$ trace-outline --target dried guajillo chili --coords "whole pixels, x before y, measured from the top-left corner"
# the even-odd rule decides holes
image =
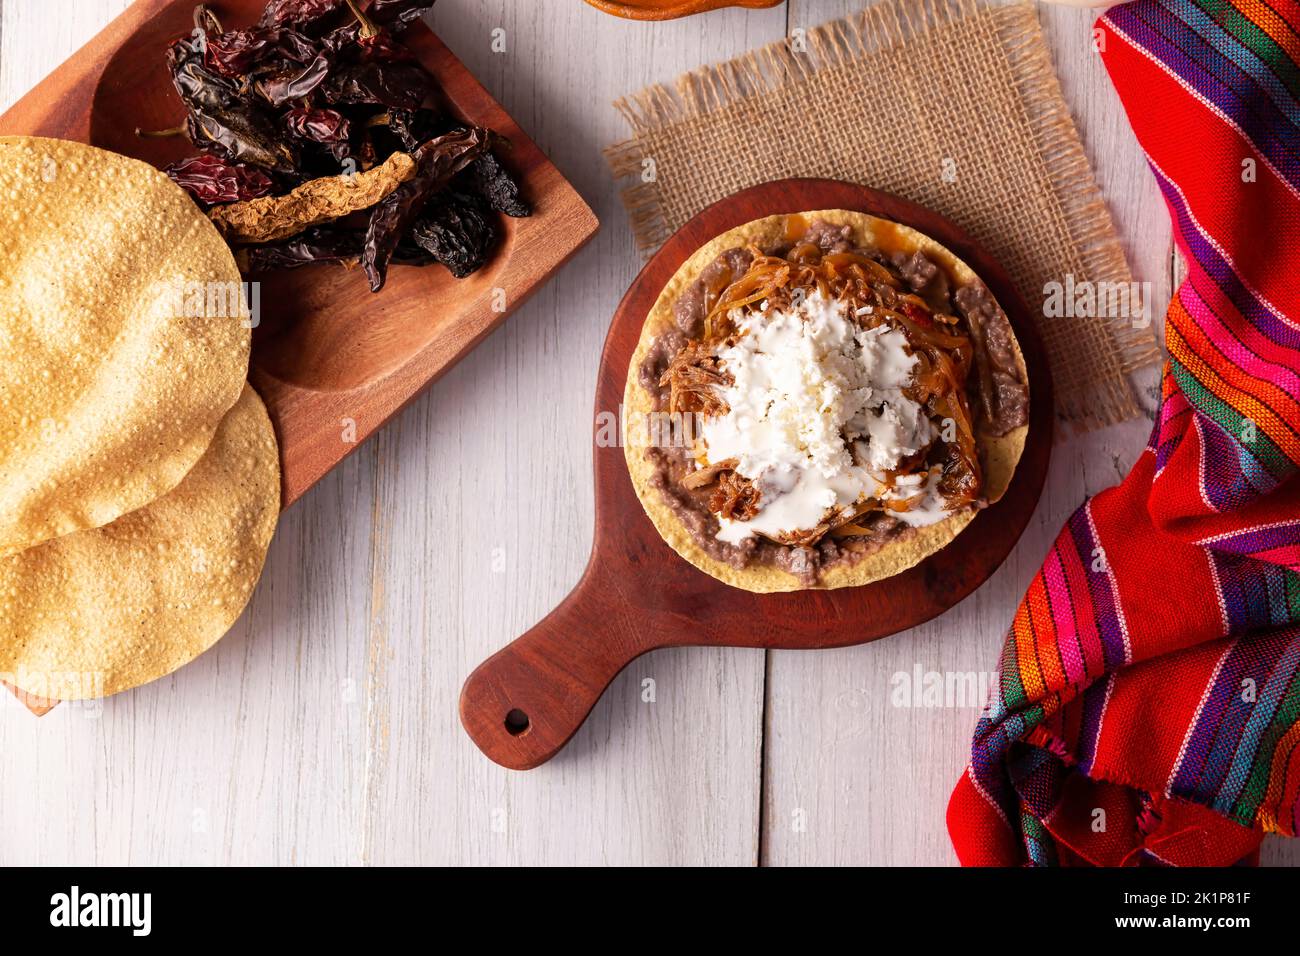
[[[351,138],[351,124],[349,119],[334,109],[299,107],[291,110],[285,114],[284,119],[287,130],[297,138],[324,144],[333,144],[348,143]]]
[[[201,204],[206,206],[243,201],[269,195],[275,187],[271,178],[257,168],[235,163],[209,155],[200,155],[183,160],[167,168],[166,173],[171,179],[184,188]]]
[[[226,30],[209,6],[195,7],[195,32],[172,42],[167,51],[170,74],[188,114],[180,128],[150,135],[186,134],[203,155],[175,164],[169,172],[205,207],[232,244],[273,244],[275,248],[239,256],[257,268],[361,260],[375,291],[382,287],[389,262],[417,265],[444,264],[457,278],[471,273],[488,261],[501,233],[494,212],[520,217],[532,213],[517,184],[491,151],[488,132],[464,127],[440,111],[436,82],[401,40],[402,33],[434,5],[427,0],[270,0],[257,24],[245,30]],[[356,247],[357,230],[342,225],[324,234],[322,224],[365,209],[371,211],[360,249]],[[410,165],[396,182],[392,173],[405,162]]]

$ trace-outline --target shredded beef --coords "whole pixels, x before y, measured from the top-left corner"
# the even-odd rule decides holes
[[[679,351],[661,377],[659,384],[670,389],[668,408],[670,412],[697,412],[709,416],[725,414],[729,407],[716,392],[718,387],[732,384],[734,378],[722,368],[720,361],[702,342],[692,341]]]
[[[719,476],[718,486],[709,499],[710,510],[722,518],[739,521],[750,521],[759,513],[761,493],[758,488],[749,480],[734,471],[726,471]]]
[[[824,537],[829,530],[829,525],[824,523],[818,525],[811,529],[793,532],[786,532],[777,536],[781,544],[793,547],[811,547]]]
[[[816,244],[827,254],[846,252],[852,250],[854,246],[852,227],[847,225],[837,225],[818,219],[813,221],[808,230],[801,241]]]
[[[679,483],[685,488],[693,490],[705,487],[717,481],[724,472],[735,469],[738,463],[737,458],[730,458],[720,462],[688,472]]]

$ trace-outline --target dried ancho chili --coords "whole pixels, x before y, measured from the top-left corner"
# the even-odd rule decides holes
[[[330,263],[363,268],[373,292],[383,288],[390,266],[444,266],[456,279],[470,275],[490,260],[502,234],[500,215],[529,216],[532,209],[492,148],[507,144],[490,131],[466,125],[447,113],[436,83],[401,37],[433,5],[432,0],[269,0],[258,22],[244,29],[226,29],[217,8],[201,3],[194,11],[194,31],[172,42],[166,52],[169,72],[187,115],[177,129],[140,135],[186,135],[201,154],[174,164],[166,172],[203,207],[233,246],[243,271],[257,273]]]
[[[442,136],[422,145],[415,154],[416,170],[415,176],[400,186],[374,208],[367,228],[366,247],[362,262],[373,292],[379,292],[385,284],[388,264],[401,239],[408,234],[432,199],[447,186],[453,177],[469,165],[488,148],[490,132],[475,128]]]
[[[414,243],[443,265],[457,278],[463,278],[478,270],[486,263],[498,238],[497,229],[489,208],[475,196],[448,192],[439,195],[427,205],[422,215],[416,222],[411,233]]]
[[[261,28],[288,25],[303,28],[309,27],[328,15],[334,13],[344,5],[344,0],[270,0],[258,24]]]

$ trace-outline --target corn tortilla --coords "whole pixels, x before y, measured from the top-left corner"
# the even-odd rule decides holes
[[[167,675],[204,652],[225,634],[244,609],[259,578],[280,512],[280,477],[277,444],[265,407],[254,391],[246,386],[240,399],[219,426],[204,456],[172,492],[104,527],[72,534],[0,560],[0,677],[28,693],[49,699],[76,700],[118,693]]]
[[[0,234],[0,556],[13,554],[60,536],[105,525],[173,490],[202,456],[220,422],[238,399],[247,375],[251,327],[234,258],[217,231],[184,191],[147,164],[81,144],[41,138],[0,137],[0,195],[4,201]]]
[[[795,575],[775,566],[755,564],[739,569],[708,555],[651,483],[655,466],[647,459],[645,441],[652,432],[645,424],[654,407],[652,394],[640,384],[638,371],[658,336],[675,327],[673,308],[679,297],[712,261],[729,249],[750,244],[769,249],[784,239],[786,214],[759,219],[723,233],[699,249],[681,267],[665,287],[647,317],[629,368],[624,398],[627,432],[623,447],[635,491],[648,516],[667,544],[695,567],[732,586],[761,593],[810,589]],[[967,508],[933,525],[906,529],[876,551],[848,564],[837,564],[823,570],[814,589],[830,589],[868,584],[898,574],[940,550],[961,532],[975,516],[975,508]],[[909,227],[862,213],[843,210],[802,212],[803,218],[852,227],[859,246],[880,248],[884,253],[921,251],[946,271],[954,289],[980,281],[972,269],[936,241]],[[1000,437],[987,433],[977,434],[985,475],[985,496],[991,504],[1001,498],[1007,489],[1024,448],[1029,426],[1021,426]],[[1022,381],[1029,382],[1023,355],[1016,344],[1016,359]]]

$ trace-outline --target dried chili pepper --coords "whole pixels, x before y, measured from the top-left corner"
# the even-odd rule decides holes
[[[487,129],[471,128],[434,139],[420,147],[415,156],[417,167],[416,174],[375,207],[367,227],[366,245],[362,260],[372,291],[379,292],[385,284],[388,264],[398,244],[414,224],[433,195],[446,186],[453,177],[486,151],[492,134]]]
[[[243,273],[261,273],[316,264],[356,262],[364,249],[364,233],[357,229],[341,229],[331,226],[317,226],[280,242],[247,247],[236,254]]]
[[[203,54],[187,37],[173,43],[167,50],[168,64],[173,83],[184,104],[191,109],[215,109],[228,107],[241,99],[241,88],[231,79],[218,76],[206,67]]]
[[[257,25],[261,27],[273,27],[287,25],[300,27],[312,25],[343,7],[343,0],[270,0]]]
[[[355,12],[351,21],[328,32],[323,42],[328,46],[337,49],[369,40],[377,34],[386,32],[392,35],[400,35],[412,24],[431,11],[434,5],[433,0],[374,0],[363,9],[355,0],[347,5]]]
[[[164,170],[172,180],[185,189],[201,204],[206,206],[243,201],[269,195],[275,188],[274,182],[260,170],[207,155],[201,155],[181,160]]]
[[[269,37],[250,31],[232,31],[208,38],[204,61],[206,66],[214,72],[227,77],[238,77],[248,72],[254,62],[262,56],[270,45]]]
[[[375,207],[419,174],[420,170],[417,160],[406,153],[396,153],[380,167],[353,175],[326,177],[311,180],[282,196],[271,196],[215,208],[208,215],[227,241],[235,243],[266,243],[286,239],[312,226],[344,217],[352,213]]]
[[[374,0],[366,10],[367,16],[378,25],[384,27],[394,33],[400,33],[408,26],[432,10],[435,0]]]
[[[532,212],[531,206],[521,197],[519,186],[494,153],[489,150],[472,164],[458,179],[457,186],[483,196],[491,208],[516,218],[529,217]],[[389,110],[385,117],[385,124],[406,151],[413,151],[441,131],[445,132],[446,120],[438,113],[430,108],[416,111]],[[459,126],[453,126],[451,132],[463,128]]]
[[[326,225],[313,227],[293,237],[274,243],[245,247],[236,251],[236,260],[243,274],[256,274],[322,264],[342,264],[349,267],[357,265],[364,248],[365,230]],[[400,242],[391,259],[393,265],[424,267],[439,261],[435,256],[406,237]]]
[[[419,109],[433,92],[432,77],[416,62],[389,62],[375,59],[356,63],[336,65],[320,88],[325,101],[331,105],[376,105],[391,108],[413,110]]]
[[[457,127],[434,107],[437,83],[397,36],[433,7],[431,0],[270,0],[255,27],[227,32],[206,4],[195,8],[196,33],[168,47],[168,67],[188,114],[182,129],[204,154],[177,164],[168,172],[201,203],[230,243],[251,245],[238,251],[242,262],[259,271],[324,262],[362,263],[373,291],[383,288],[389,266],[443,264],[457,277],[468,275],[488,261],[500,235],[494,209],[516,217],[531,213],[515,182],[490,150],[489,131]],[[348,215],[369,209],[366,229],[354,228]]]
[[[318,55],[307,65],[300,69],[283,70],[267,78],[263,78],[256,83],[257,92],[273,106],[280,107],[295,100],[305,100],[326,81],[330,74],[332,67],[329,57],[322,53]]]
[[[410,237],[414,243],[429,253],[435,261],[442,263],[456,279],[464,278],[481,268],[487,262],[498,239],[498,230],[489,211],[481,201],[466,195],[444,192],[430,202],[412,228]]]
[[[352,22],[327,34],[320,43],[332,60],[330,74],[321,91],[329,105],[381,105],[389,108],[418,110],[433,91],[433,80],[410,51],[394,39],[388,25],[400,30],[432,6],[428,3],[413,3],[409,0],[376,4],[363,11],[356,0],[344,0],[354,16]],[[374,10],[379,10],[380,20],[373,19]]]
[[[240,77],[260,66],[265,67],[273,61],[286,61],[299,64],[311,63],[320,52],[309,38],[289,28],[259,29],[250,30],[233,31],[207,36],[204,57],[205,65],[214,72],[227,77]]]
[[[285,174],[294,174],[299,157],[278,131],[272,118],[246,97],[235,79],[222,77],[207,68],[204,55],[196,44],[187,37],[172,44],[167,52],[173,83],[189,112],[186,126],[191,140],[195,146],[229,161],[249,164]]]
[[[334,110],[319,108],[298,107],[287,112],[284,117],[285,124],[290,133],[298,138],[324,144],[347,143],[351,135],[351,124],[347,117]]]
[[[485,198],[491,208],[515,218],[528,217],[532,212],[531,206],[521,198],[519,187],[494,154],[489,150],[478,158],[462,176],[472,182],[474,190]]]
[[[192,143],[197,147],[228,161],[249,164],[292,177],[296,176],[300,161],[297,151],[281,138],[269,119],[253,108],[241,105],[209,111],[192,109],[187,120],[187,130]]]

